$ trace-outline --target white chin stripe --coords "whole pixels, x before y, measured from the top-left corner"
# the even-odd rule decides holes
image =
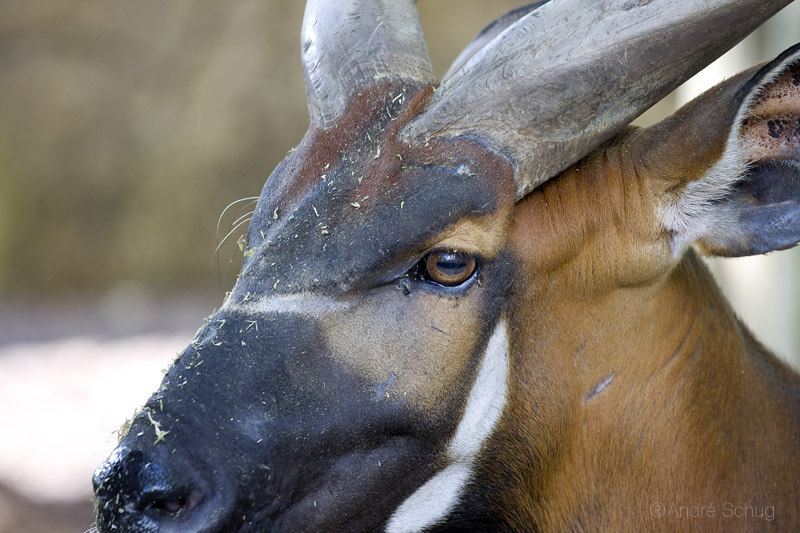
[[[495,428],[507,401],[508,350],[508,339],[505,321],[501,319],[488,343],[479,371],[469,395],[464,413],[447,451],[451,463],[421,486],[398,507],[388,522],[386,533],[410,533],[419,531],[444,520],[457,504],[464,488],[470,480],[474,461],[483,444]]]
[[[402,503],[391,517],[386,529],[387,533],[411,533],[420,531],[442,520],[452,509],[458,501],[462,489],[469,480],[471,473],[471,463],[457,462],[448,466],[431,478]]]

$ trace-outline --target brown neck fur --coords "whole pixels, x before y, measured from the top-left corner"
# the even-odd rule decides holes
[[[690,250],[676,265],[669,255],[666,236],[657,232],[649,209],[650,193],[620,147],[612,147],[552,180],[518,205],[511,235],[512,250],[523,267],[515,299],[526,307],[511,310],[512,367],[509,409],[490,450],[508,463],[493,473],[511,490],[497,495],[516,528],[548,530],[601,530],[622,524],[632,530],[785,528],[800,523],[796,477],[800,467],[800,379],[761,346],[734,315],[702,261]],[[716,517],[657,516],[650,507],[658,503],[680,506],[715,506]],[[771,505],[774,519],[723,517],[725,503],[761,510]]]

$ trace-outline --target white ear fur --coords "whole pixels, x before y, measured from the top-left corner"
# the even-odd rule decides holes
[[[727,144],[723,155],[715,165],[711,167],[701,179],[689,183],[676,202],[667,204],[662,208],[661,219],[664,226],[672,236],[672,246],[675,257],[680,256],[690,244],[702,239],[712,239],[724,235],[728,236],[738,234],[738,229],[734,220],[728,220],[717,212],[714,205],[727,197],[734,184],[741,180],[749,168],[747,152],[738,136],[732,136]],[[742,116],[737,116],[737,124],[741,125]]]
[[[735,210],[720,208],[731,195],[734,188],[764,156],[765,148],[755,139],[742,134],[748,120],[761,118],[753,114],[763,93],[789,68],[800,63],[800,45],[797,45],[766,66],[744,85],[756,82],[743,98],[734,120],[729,129],[730,133],[721,157],[700,179],[689,182],[679,196],[661,206],[659,215],[664,227],[672,236],[673,253],[678,258],[688,246],[699,241],[718,242],[746,242],[747,234],[741,227]],[[800,105],[800,87],[796,100]],[[800,160],[800,153],[793,160]]]

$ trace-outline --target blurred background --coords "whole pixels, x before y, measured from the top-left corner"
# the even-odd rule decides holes
[[[246,201],[224,209],[239,199],[257,196],[270,171],[301,138],[308,123],[298,46],[303,2],[292,0],[229,0],[225,2],[91,0],[3,0],[0,4],[0,533],[83,531],[92,521],[90,474],[115,445],[117,428],[156,388],[165,369],[234,282],[241,257],[236,241],[246,230],[238,218],[249,209]],[[758,258],[713,261],[713,268],[742,317],[771,348],[800,367],[800,254],[797,250]],[[418,4],[434,67],[441,76],[459,51],[486,23],[525,1],[423,0]],[[794,3],[755,35],[642,117],[639,124],[650,124],[710,85],[749,65],[771,58],[800,39],[800,2]]]

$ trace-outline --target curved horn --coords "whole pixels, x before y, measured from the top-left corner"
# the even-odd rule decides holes
[[[434,79],[431,66],[415,6],[413,0],[309,0],[306,5],[302,31],[302,58],[310,118],[313,123],[325,128],[342,115],[349,99],[356,91],[381,79],[391,77],[418,83],[433,83]]]
[[[723,53],[792,0],[561,0],[547,3],[514,23],[476,54],[437,91],[436,99],[428,111],[406,127],[405,133],[419,138],[473,133],[511,157],[515,164],[518,199],[616,134],[622,127]]]
[[[512,10],[495,20],[483,29],[462,51],[453,62],[441,80],[444,82],[451,77],[474,55],[501,33],[509,26],[532,11],[551,0],[539,0],[532,3]]]

